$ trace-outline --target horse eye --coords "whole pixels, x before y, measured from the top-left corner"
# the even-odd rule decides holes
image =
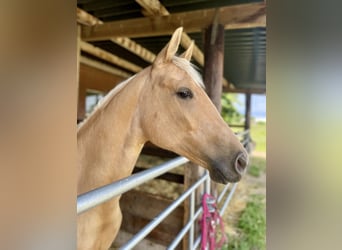
[[[191,90],[187,88],[183,87],[184,88],[181,88],[176,92],[177,96],[183,99],[187,99],[187,98],[191,99],[193,96],[193,94]]]

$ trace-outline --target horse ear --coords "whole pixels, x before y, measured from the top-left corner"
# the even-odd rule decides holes
[[[192,41],[187,50],[180,55],[181,58],[184,58],[188,60],[189,62],[192,56],[194,44],[194,41]]]
[[[176,53],[178,49],[180,42],[183,30],[183,27],[180,27],[174,32],[169,42],[161,51],[157,56],[154,62],[154,64],[157,64],[163,62],[167,62],[171,61],[173,57]]]

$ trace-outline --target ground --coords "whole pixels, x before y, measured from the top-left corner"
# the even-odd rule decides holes
[[[252,153],[250,162],[247,173],[242,179],[239,184],[231,202],[224,214],[225,230],[229,237],[229,244],[224,247],[223,250],[265,250],[266,234],[266,122],[258,122],[256,123],[252,123],[251,130],[251,136],[254,143],[255,147]]]
[[[243,232],[243,228],[239,227],[238,223],[242,213],[245,209],[247,204],[250,200],[253,195],[259,195],[264,205],[266,202],[266,173],[265,169],[266,159],[266,154],[262,152],[257,152],[257,151],[252,154],[250,167],[254,169],[260,169],[260,171],[256,174],[255,171],[250,173],[248,172],[242,179],[238,185],[234,195],[223,216],[225,225],[225,231],[228,235],[230,241],[240,239]],[[264,215],[256,215],[259,216],[265,216],[266,211],[265,208],[260,212]],[[253,176],[258,174],[260,176]]]

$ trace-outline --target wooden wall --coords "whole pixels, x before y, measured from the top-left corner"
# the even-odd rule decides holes
[[[119,83],[125,79],[125,78],[118,76],[112,74],[90,66],[81,63],[80,66],[79,85],[78,108],[77,119],[82,120],[85,115],[85,103],[86,93],[87,89],[97,90],[105,93],[109,91]]]

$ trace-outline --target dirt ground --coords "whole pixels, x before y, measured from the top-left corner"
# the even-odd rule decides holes
[[[260,194],[266,196],[266,175],[263,171],[259,177],[254,177],[248,174],[244,176],[238,185],[234,195],[223,216],[224,221],[225,225],[225,231],[228,235],[235,236],[239,233],[238,232],[236,226],[241,213],[245,208],[249,198],[253,194]],[[266,153],[262,152],[253,152],[251,157],[266,159]]]

